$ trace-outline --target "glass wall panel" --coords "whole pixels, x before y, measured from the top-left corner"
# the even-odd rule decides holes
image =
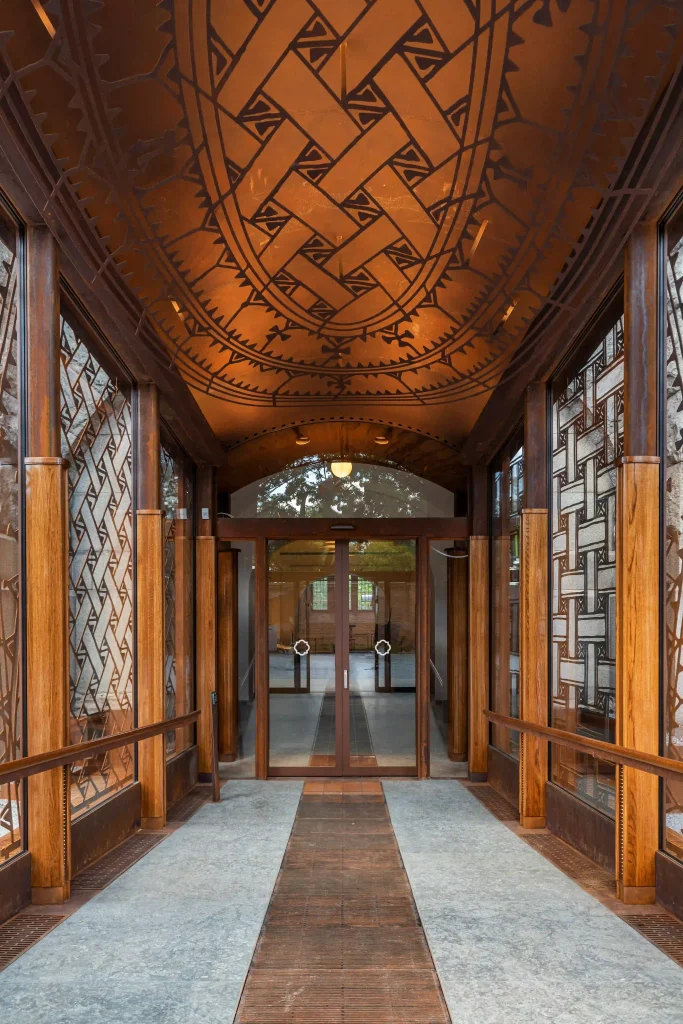
[[[268,545],[268,597],[269,613],[268,644],[269,650],[270,768],[334,767],[336,763],[336,728],[337,714],[335,690],[336,668],[336,578],[334,541],[270,541]],[[326,583],[326,608],[314,608],[314,592],[320,593],[322,580]]]
[[[453,492],[414,474],[391,467],[360,462],[355,464],[349,476],[339,479],[331,473],[329,462],[312,455],[280,472],[264,478],[234,492],[231,496],[230,512],[235,518],[354,517],[380,518],[387,517],[449,517],[454,515],[455,498]]]
[[[617,461],[623,451],[623,319],[618,320],[559,394],[554,395],[552,414],[553,476],[552,481],[552,725],[571,732],[613,742],[615,737],[616,651],[616,503]],[[609,816],[615,815],[615,766],[566,748],[552,747],[552,780]]]
[[[0,209],[0,763],[22,757],[22,730],[23,680],[18,628],[20,611],[19,505],[18,469],[19,463],[19,400],[18,383],[19,261],[17,257],[17,230]],[[22,850],[23,788],[21,782],[0,786],[0,864]]]
[[[221,776],[231,778],[253,778],[255,773],[256,720],[255,705],[255,672],[254,586],[255,582],[254,541],[238,541],[232,543],[232,547],[237,549],[237,662],[238,720],[237,755],[234,761],[221,763]],[[313,601],[315,606],[316,584],[324,581],[316,580],[313,585]]]
[[[466,775],[467,733],[466,721],[468,681],[467,676],[467,612],[468,558],[466,542],[431,541],[430,548],[431,599],[430,607],[430,776],[437,778],[451,778]]]
[[[385,541],[350,541],[349,548],[349,703],[348,707],[349,767],[414,767],[416,763],[416,722],[415,711],[416,689],[416,541]]]
[[[524,453],[522,445],[514,444],[494,465],[492,481],[492,536],[491,595],[491,669],[492,685],[491,698],[493,710],[509,717],[519,718],[519,581],[521,513],[524,495]],[[519,758],[519,733],[494,725],[492,729],[492,744],[515,758]]]
[[[61,320],[61,391],[62,455],[68,460],[71,743],[120,733],[134,727],[133,691],[132,437],[130,396],[126,385],[105,369],[77,320],[66,313]],[[134,765],[132,747],[124,747],[74,765],[71,772],[71,801],[74,815],[83,812],[133,781]]]
[[[164,530],[164,612],[165,662],[164,673],[166,701],[165,706],[166,720],[185,714],[194,708],[194,623],[193,498],[192,473],[188,463],[177,454],[172,454],[174,446],[167,440],[161,447],[161,496]],[[166,739],[166,754],[168,759],[192,744],[192,727],[168,732]]]
[[[665,660],[664,683],[664,755],[677,760],[683,760],[683,215],[679,214],[667,227],[666,304],[667,323],[666,354],[665,516]],[[664,844],[669,853],[683,859],[683,782],[664,780]]]

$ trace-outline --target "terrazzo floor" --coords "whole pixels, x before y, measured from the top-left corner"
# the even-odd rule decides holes
[[[422,783],[395,780],[384,783],[385,795],[398,844],[443,990],[454,1024],[680,1024],[683,1020],[683,974],[682,969],[510,831],[457,782],[432,780]]]
[[[231,1024],[290,833],[303,785],[298,781],[259,782],[234,781],[223,788],[220,804],[206,804],[186,823],[0,974],[0,1003],[3,1021],[12,1024]]]

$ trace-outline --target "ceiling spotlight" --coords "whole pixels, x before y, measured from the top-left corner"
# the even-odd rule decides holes
[[[349,476],[353,469],[353,464],[349,462],[335,461],[330,463],[330,470],[333,475],[338,478],[344,478]]]
[[[385,445],[389,444],[389,439],[384,435],[377,435],[374,439],[376,444],[381,445]]]

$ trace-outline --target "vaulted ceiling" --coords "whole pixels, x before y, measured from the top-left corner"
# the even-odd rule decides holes
[[[51,156],[52,196],[62,190],[78,203],[83,233],[100,254],[98,273],[114,271],[143,311],[136,328],[144,344],[157,344],[182,375],[219,439],[229,448],[270,430],[321,419],[379,422],[429,436],[455,452],[467,437],[530,323],[550,298],[590,234],[590,225],[620,173],[638,131],[669,78],[681,47],[680,4],[619,0],[192,0],[1,0],[0,25],[3,82],[12,84]]]

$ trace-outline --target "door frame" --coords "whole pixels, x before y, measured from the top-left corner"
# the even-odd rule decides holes
[[[468,519],[461,517],[446,517],[437,519],[252,519],[219,518],[217,528],[219,549],[234,541],[250,541],[254,543],[255,587],[254,593],[256,741],[255,774],[256,779],[284,777],[410,777],[422,779],[429,777],[429,724],[430,705],[429,682],[430,652],[430,540],[466,540],[470,533]],[[336,734],[341,736],[342,766],[333,769],[317,767],[269,769],[269,691],[268,630],[269,616],[268,593],[268,540],[367,540],[407,539],[416,540],[416,766],[392,768],[344,767],[348,762],[348,737],[343,730],[349,714],[349,691],[343,687],[343,670],[349,669],[345,638],[348,634],[348,568],[339,593],[343,608],[336,621],[336,647],[344,656],[335,658],[335,690],[337,702]],[[340,576],[345,576],[336,556],[335,567]],[[348,560],[348,544],[342,547]]]

